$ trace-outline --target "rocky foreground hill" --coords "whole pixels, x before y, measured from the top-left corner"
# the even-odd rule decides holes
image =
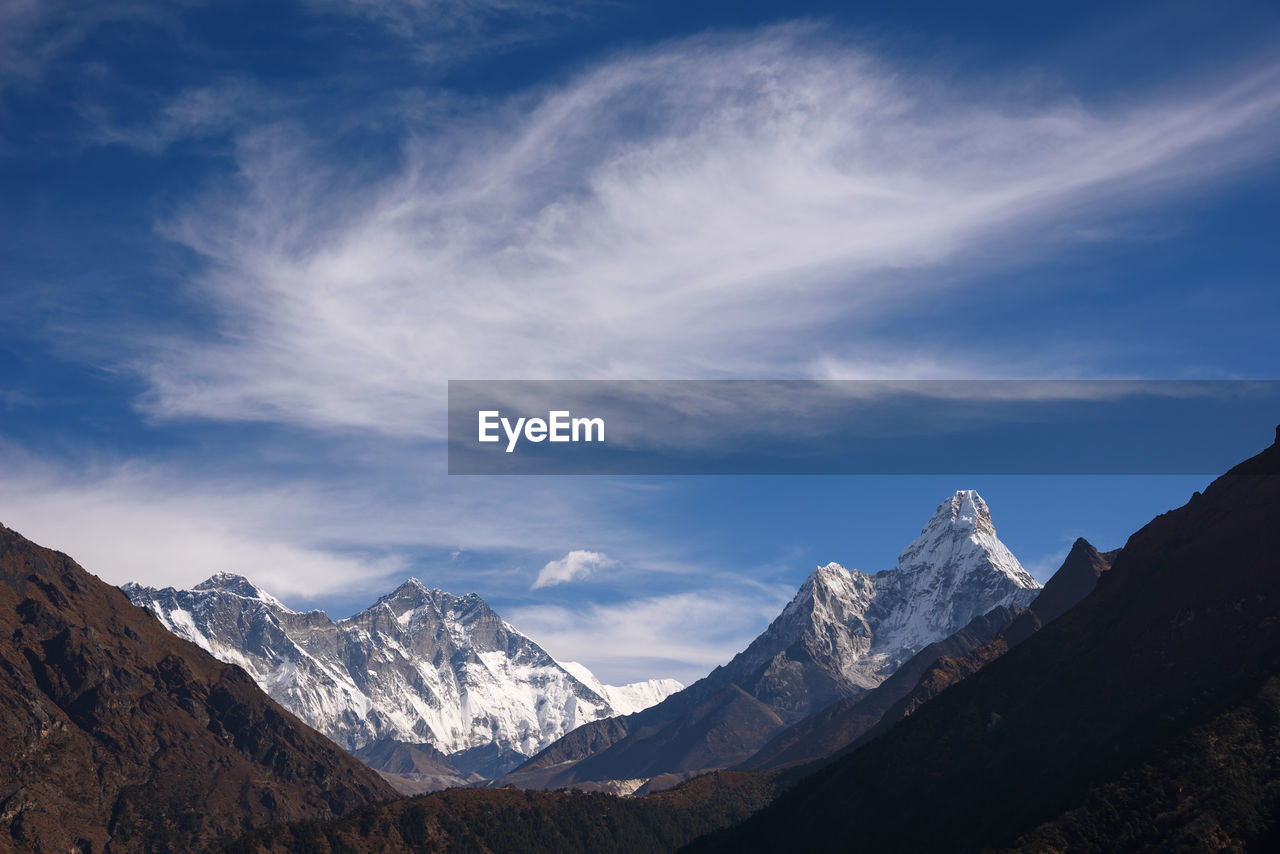
[[[175,636],[118,590],[85,571],[66,555],[34,544],[0,525],[0,796],[0,850],[32,852],[147,852],[200,851],[262,825],[289,820],[335,816],[396,794],[382,779],[270,699],[240,668],[224,664],[189,642]]]

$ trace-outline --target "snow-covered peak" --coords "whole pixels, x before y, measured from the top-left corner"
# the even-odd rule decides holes
[[[669,678],[661,678],[642,681],[620,686],[603,686],[605,698],[618,715],[633,714],[657,704],[673,694],[683,690],[685,686],[677,680]]]
[[[833,562],[814,568],[776,620],[722,671],[719,678],[749,687],[754,695],[798,714],[857,688],[872,688],[923,647],[953,633],[975,618],[1000,605],[1026,606],[1039,587],[996,536],[988,505],[974,490],[960,490],[942,502],[916,540],[901,552],[898,567],[871,575]]]
[[[279,600],[256,585],[244,576],[229,572],[221,572],[215,574],[191,589],[197,592],[222,592],[248,599],[258,600],[286,612],[294,613]]]
[[[791,605],[798,606],[812,599],[823,601],[839,600],[844,601],[855,600],[865,595],[869,576],[857,570],[850,570],[838,563],[832,562],[815,568],[802,584]]]
[[[557,661],[557,664],[579,681],[593,689],[598,689],[604,687],[589,669],[584,664],[574,661]]]
[[[849,570],[838,563],[833,562],[816,567],[802,584],[796,595],[784,610],[778,621],[779,628],[790,625],[790,633],[801,631],[814,623],[833,623],[846,624],[861,618],[873,595],[871,577],[857,570]]]
[[[1005,577],[1018,588],[1034,590],[1040,587],[998,538],[987,504],[975,490],[960,490],[941,503],[917,539],[903,549],[899,556],[899,569],[910,575],[943,573],[959,579],[974,573],[984,574],[993,571]]]
[[[932,529],[945,528],[953,530],[965,530],[988,534],[994,536],[996,532],[987,504],[977,492],[977,490],[957,490],[949,499],[942,502],[922,531],[922,536]]]
[[[411,577],[394,590],[380,597],[372,608],[384,606],[398,616],[420,608],[429,603],[435,606],[439,611],[445,604],[444,600],[454,598],[438,589],[431,589],[416,578]]]
[[[841,586],[849,576],[849,571],[836,561],[823,565],[817,566],[810,574],[802,585],[800,589],[811,588],[817,585],[826,586]]]
[[[428,588],[425,584],[415,577],[410,577],[394,590],[388,594],[384,595],[379,601],[383,601],[395,599],[420,599],[434,595],[439,596],[441,590]]]
[[[876,648],[916,650],[951,633],[996,605],[1026,607],[1040,587],[998,537],[986,502],[973,490],[960,490],[941,504],[917,539],[900,552],[898,570],[877,575],[878,596]]]

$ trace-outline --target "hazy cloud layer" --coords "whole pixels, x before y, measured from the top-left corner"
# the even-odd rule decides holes
[[[364,557],[334,548],[335,542],[306,532],[306,519],[328,516],[319,495],[297,488],[264,489],[249,483],[193,486],[144,465],[124,465],[75,474],[47,467],[5,466],[0,472],[0,521],[41,545],[68,553],[89,571],[116,585],[131,581],[154,586],[190,587],[218,572],[234,572],[249,577],[269,591],[297,605],[300,597],[312,598],[355,589],[375,589],[405,572],[405,562],[395,557]]]
[[[610,576],[614,593],[654,573],[698,585],[709,572],[690,568],[672,543],[656,543],[626,522],[627,516],[663,490],[615,479],[451,478],[422,468],[420,450],[393,457],[377,469],[325,470],[284,478],[267,470],[207,471],[139,462],[78,460],[59,465],[34,459],[17,446],[0,441],[0,521],[40,544],[63,550],[109,582],[190,586],[222,570],[245,574],[288,602],[300,604],[337,594],[382,593],[409,574],[453,592],[522,597],[541,575],[569,577],[618,564],[604,553],[568,549],[587,538],[626,559],[627,574]]]

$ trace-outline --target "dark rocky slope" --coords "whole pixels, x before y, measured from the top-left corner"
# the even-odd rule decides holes
[[[261,825],[301,818],[334,816],[396,793],[377,776],[268,698],[239,668],[222,664],[195,646],[177,638],[115,588],[90,575],[66,555],[38,546],[0,525],[0,755],[0,849],[16,851],[199,851]]]
[[[818,760],[833,754],[849,745],[875,727],[893,706],[916,689],[924,675],[939,659],[964,657],[993,638],[1019,614],[1015,609],[1002,606],[981,617],[976,618],[960,631],[944,640],[931,644],[907,662],[879,686],[864,694],[837,702],[776,734],[765,746],[737,767],[741,770],[762,770]]]

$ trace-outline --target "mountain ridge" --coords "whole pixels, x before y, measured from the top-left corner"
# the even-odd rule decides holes
[[[427,743],[448,755],[461,780],[476,772],[487,778],[500,773],[582,723],[634,708],[682,687],[673,680],[657,680],[625,686],[605,686],[580,664],[568,669],[499,616],[479,594],[454,595],[410,578],[357,614],[335,621],[322,611],[295,612],[241,575],[223,572],[189,589],[123,586],[134,603],[150,609],[166,627],[219,658],[242,667],[271,696],[346,749],[356,751],[386,743]]]

